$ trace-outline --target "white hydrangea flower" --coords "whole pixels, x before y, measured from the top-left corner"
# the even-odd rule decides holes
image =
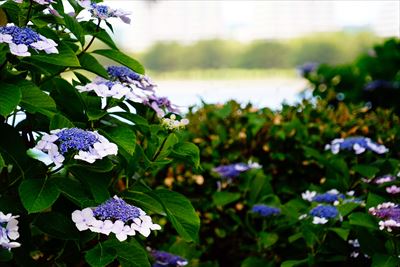
[[[306,190],[305,192],[301,194],[302,198],[307,201],[311,202],[316,195],[317,193],[316,191],[312,191]]]

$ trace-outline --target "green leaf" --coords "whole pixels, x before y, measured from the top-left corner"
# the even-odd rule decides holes
[[[66,128],[70,128],[75,127],[73,123],[70,121],[64,116],[60,114],[55,114],[52,118],[50,122],[50,130]]]
[[[83,185],[79,181],[67,178],[57,177],[56,182],[56,184],[60,192],[77,205],[81,207],[81,208],[86,207],[93,201],[89,198],[90,194],[88,195],[84,189]]]
[[[76,228],[75,224],[72,221],[70,217],[58,212],[47,212],[45,213],[40,213],[33,223],[40,231],[56,238],[64,240],[79,240],[79,233]]]
[[[0,152],[0,174],[2,170],[4,167],[6,167],[6,164]]]
[[[399,259],[393,256],[380,254],[374,254],[372,258],[372,263],[371,267],[398,267],[400,264],[400,263]]]
[[[103,243],[105,248],[111,248],[115,249],[117,253],[117,257],[122,267],[151,267],[147,256],[147,253],[141,245],[134,239],[132,239],[128,242],[120,242],[115,239],[111,239]]]
[[[259,238],[261,244],[264,248],[268,248],[275,244],[277,242],[279,238],[278,234],[274,233],[261,232]]]
[[[28,81],[22,81],[17,84],[21,91],[22,95],[22,99],[20,105],[27,111],[31,113],[35,113],[37,112],[47,116],[52,117],[56,111],[56,105],[54,101],[50,96],[45,93],[38,87],[32,83]]]
[[[379,168],[374,167],[369,165],[360,164],[352,167],[353,171],[357,172],[358,173],[367,178],[372,178],[379,172]]]
[[[386,202],[386,198],[383,197],[379,195],[375,194],[371,192],[369,192],[367,197],[366,208],[374,207],[384,202]]]
[[[95,26],[97,25],[92,22],[81,22],[82,27],[84,28],[87,35],[97,36],[95,37],[100,40],[113,49],[118,50],[117,46],[116,45],[113,40],[105,30],[101,28],[100,29],[96,29],[97,27]]]
[[[32,54],[31,58],[37,61],[39,61],[52,64],[67,67],[80,67],[80,64],[78,59],[74,52],[69,46],[62,43],[59,43],[58,47],[57,48],[59,52],[58,54],[47,54],[43,53],[37,54]]]
[[[121,52],[116,50],[111,50],[106,49],[102,50],[96,50],[92,52],[97,54],[103,56],[120,63],[121,64],[126,66],[127,67],[140,74],[144,74],[145,73],[145,69],[144,68],[137,60],[133,59],[130,57]]]
[[[0,249],[0,262],[4,262],[12,260],[13,256],[12,252],[5,249]],[[7,264],[6,266],[8,266]]]
[[[253,257],[248,257],[242,262],[240,266],[243,267],[262,267],[260,266],[266,267],[273,266],[274,264],[274,262],[269,262],[261,258]]]
[[[112,262],[114,261],[114,260],[117,256],[117,251],[113,248],[108,246],[104,246],[102,243],[98,243],[96,246],[85,253],[85,259],[88,264],[93,267],[101,267],[106,266]]]
[[[82,47],[85,43],[84,31],[82,27],[78,22],[75,17],[72,17],[66,14],[66,15],[63,16],[66,26],[75,36],[82,45]]]
[[[33,213],[42,211],[50,207],[58,198],[60,193],[58,189],[55,184],[51,180],[45,179],[28,179],[22,181],[19,187],[19,193],[22,203],[25,208],[29,213]]]
[[[126,158],[129,158],[129,156],[132,156],[135,150],[136,144],[136,137],[135,132],[130,129],[129,127],[125,126],[126,127],[120,126],[122,127],[111,128],[101,132],[103,134],[112,142],[118,145],[120,151],[118,151],[123,153]]]
[[[189,200],[179,193],[163,189],[159,189],[154,191],[153,192],[163,206],[167,214],[169,219],[174,227],[184,240],[189,241],[198,241],[198,234],[200,226],[200,220],[193,207]]]
[[[187,142],[180,142],[182,143],[177,143],[173,148],[172,152],[170,156],[176,158],[189,162],[189,163],[194,165],[195,168],[199,168],[200,164],[200,153],[199,149],[195,144]]]
[[[0,82],[0,115],[4,116],[4,117],[10,114],[16,108],[20,101],[22,96],[19,87],[15,85],[3,83],[4,82]]]
[[[360,206],[360,204],[349,202],[348,203],[344,203],[344,204],[339,206],[338,209],[341,216],[346,216],[352,212],[352,211]]]
[[[347,241],[347,239],[349,235],[350,231],[349,229],[337,228],[329,228],[330,231],[334,232],[341,238],[345,241]]]
[[[378,226],[374,219],[368,214],[360,212],[356,212],[349,215],[349,221],[351,225],[356,225],[374,229],[377,229]]]
[[[262,197],[267,195],[273,193],[272,188],[270,182],[270,177],[266,176],[265,176],[263,172],[257,172],[255,177],[254,178],[251,182],[249,194],[249,202],[253,204],[254,204],[260,201]]]
[[[301,266],[307,263],[308,261],[308,259],[305,259],[301,260],[289,260],[282,262],[281,266],[279,267],[290,267]]]
[[[234,193],[222,191],[220,192],[216,192],[212,195],[213,203],[218,206],[223,206],[229,204],[238,200],[239,199],[240,199],[241,194],[239,193]]]
[[[163,215],[167,215],[166,214],[162,205],[155,199],[146,193],[144,192],[135,190],[136,188],[132,190],[123,193],[124,198],[129,200],[133,202],[133,204],[145,210],[146,211],[152,211],[159,214]]]
[[[87,53],[82,53],[78,58],[83,69],[87,70],[94,73],[107,79],[109,78],[109,76],[107,72],[103,66],[98,62],[96,58],[91,55]]]

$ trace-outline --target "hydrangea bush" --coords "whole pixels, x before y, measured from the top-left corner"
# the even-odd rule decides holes
[[[157,95],[157,86],[145,73],[145,69],[139,62],[120,51],[109,34],[113,29],[111,23],[130,23],[129,13],[100,3],[87,1],[10,0],[1,2],[1,17],[5,24],[0,26],[0,251],[0,266],[164,266],[173,262],[182,266],[189,262],[178,255],[154,252],[163,249],[163,231],[183,242],[198,242],[199,218],[189,200],[179,193],[160,187],[155,187],[152,181],[165,166],[180,163],[194,170],[199,167],[199,149],[193,144],[184,140],[184,128],[190,123],[166,97]],[[96,41],[102,41],[107,48],[94,50],[92,45]],[[116,63],[108,67],[100,64],[102,56]],[[90,16],[89,20],[81,20],[84,11]],[[67,14],[67,8],[75,10]]]

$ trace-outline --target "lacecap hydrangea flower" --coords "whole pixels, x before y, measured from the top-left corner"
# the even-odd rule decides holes
[[[161,229],[160,225],[153,223],[151,217],[147,215],[143,210],[127,203],[122,199],[116,196],[115,196],[99,206],[92,208],[86,208],[82,210],[77,210],[72,213],[72,219],[79,231],[89,230],[93,232],[108,235],[113,232],[117,239],[122,242],[126,240],[128,236],[134,236],[138,232],[143,236],[148,237],[152,230],[159,230]]]
[[[162,251],[152,250],[150,253],[152,257],[154,260],[152,267],[177,267],[184,266],[188,264],[187,260],[179,256],[166,252]]]
[[[33,2],[35,2],[40,5],[46,5],[56,2],[52,0],[33,0]],[[14,2],[18,3],[22,3],[24,1],[22,0],[14,0]]]
[[[381,230],[385,230],[385,228],[388,232],[392,232],[394,228],[396,230],[400,228],[400,206],[397,204],[390,202],[380,203],[377,207],[371,207],[368,212],[378,218],[382,219],[379,223],[379,229]]]
[[[165,117],[164,116],[168,113],[178,113],[180,112],[177,106],[173,105],[170,100],[166,97],[159,97],[154,94],[153,95],[149,95],[142,98],[142,104],[148,106],[154,110],[159,118]]]
[[[363,178],[362,181],[366,183],[370,183],[379,185],[387,183],[393,182],[398,178],[394,176],[389,174],[385,174],[387,175],[380,176],[372,179],[367,179]]]
[[[7,214],[0,212],[0,247],[2,247],[9,250],[13,248],[16,248],[21,246],[21,244],[13,241],[19,238],[18,225],[18,221],[15,219],[19,217],[20,216],[13,216],[11,213]]]
[[[248,163],[236,163],[227,165],[223,165],[213,168],[213,171],[219,174],[221,177],[230,179],[238,176],[242,173],[247,171],[251,169],[257,169],[262,167],[257,163],[254,163],[250,162]]]
[[[184,128],[185,126],[189,124],[189,120],[185,118],[184,118],[180,120],[176,119],[176,115],[175,114],[171,114],[169,118],[162,118],[161,123],[164,127],[170,130],[176,130]]]
[[[36,51],[42,50],[48,54],[54,53],[58,53],[57,47],[58,45],[54,41],[43,36],[37,33],[29,27],[19,27],[12,24],[8,24],[5,26],[0,26],[0,43],[7,43],[9,46],[10,52],[15,55],[24,57],[32,55],[31,54],[28,49],[32,49]]]
[[[125,23],[130,24],[131,20],[130,19],[127,15],[130,15],[130,12],[127,12],[120,9],[113,9],[105,5],[96,3],[97,2],[92,2],[89,0],[79,0],[78,2],[80,6],[81,6],[87,10],[91,13],[92,17],[102,20],[105,20],[109,18],[119,18]]]
[[[333,203],[340,200],[345,198],[345,195],[340,193],[335,189],[331,189],[333,190],[330,190],[325,193],[320,194],[316,194],[312,199],[312,201],[322,203]]]
[[[131,84],[140,89],[148,91],[153,91],[156,86],[148,76],[139,74],[127,67],[123,66],[107,66],[107,71],[109,75],[112,80],[116,80],[122,83],[126,83]]]
[[[325,150],[332,150],[330,151],[334,154],[338,154],[340,150],[353,150],[356,154],[360,154],[368,150],[374,152],[378,154],[383,154],[389,151],[384,145],[381,145],[374,142],[369,138],[363,137],[349,137],[349,138],[342,139],[344,138],[336,139],[332,140],[330,144],[325,145]]]
[[[91,163],[95,162],[97,159],[101,159],[109,155],[117,155],[118,149],[117,145],[108,141],[105,137],[99,134],[95,131],[89,131],[76,128],[65,128],[51,131],[50,134],[45,134],[37,144],[35,148],[48,154],[53,162],[59,167],[65,159],[65,155],[71,153],[75,159],[82,160]]]
[[[262,204],[257,204],[252,207],[252,212],[256,213],[263,217],[267,217],[275,215],[279,215],[281,212],[282,211],[278,208],[272,207]]]
[[[117,81],[106,80],[106,79],[100,77],[96,77],[92,82],[87,84],[83,86],[79,85],[76,86],[76,89],[80,92],[89,92],[94,91],[97,96],[105,98],[110,97],[118,99],[128,98],[129,99],[130,98],[131,88],[128,86],[121,83]]]
[[[315,224],[324,224],[328,222],[330,218],[331,219],[336,218],[339,214],[338,210],[335,206],[329,205],[319,205],[311,210],[309,214],[314,217],[312,223]]]

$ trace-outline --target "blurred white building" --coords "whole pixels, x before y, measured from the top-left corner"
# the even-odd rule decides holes
[[[110,5],[132,11],[132,25],[118,25],[117,37],[126,50],[143,50],[158,41],[177,41],[183,43],[188,43],[203,39],[219,38],[224,39],[233,39],[241,41],[250,41],[256,39],[272,39],[291,38],[317,32],[337,31],[342,29],[351,27],[369,29],[380,36],[395,36],[400,37],[400,1],[318,1],[314,0],[302,1],[280,1],[224,0],[155,0],[147,0],[125,1],[108,0]]]

